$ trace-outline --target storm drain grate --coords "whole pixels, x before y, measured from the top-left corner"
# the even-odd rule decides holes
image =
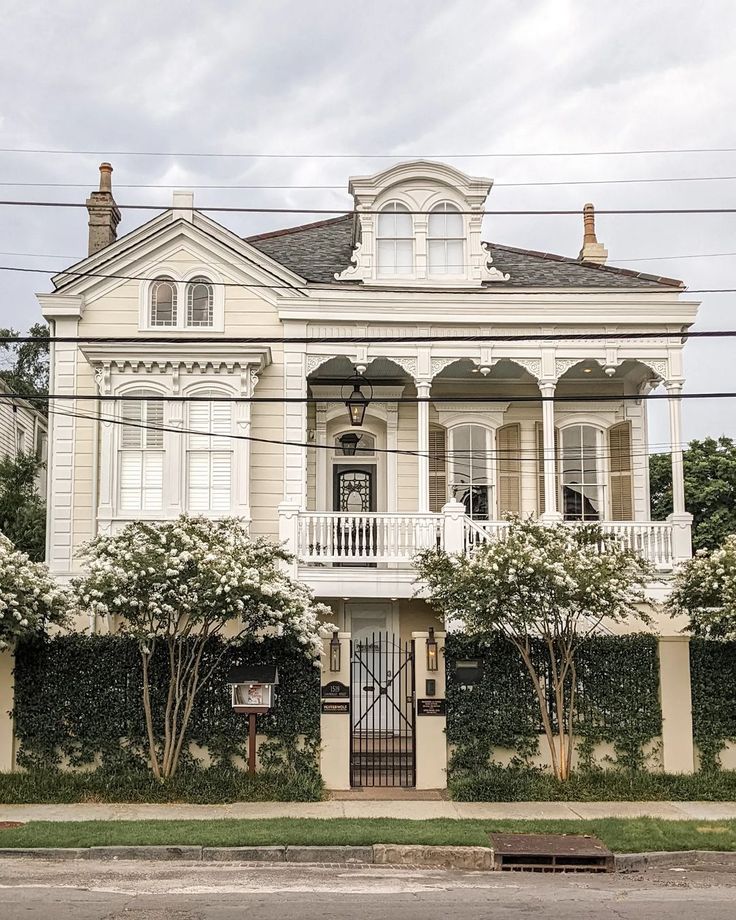
[[[614,870],[614,857],[610,850],[598,839],[592,836],[513,834],[491,834],[491,840],[494,852],[494,868],[503,871],[552,872],[610,872]]]

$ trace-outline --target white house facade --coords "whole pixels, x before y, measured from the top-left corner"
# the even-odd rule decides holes
[[[650,559],[658,573],[651,591],[661,596],[677,564],[690,555],[690,518],[684,507],[681,447],[682,333],[694,322],[698,304],[686,296],[682,282],[610,267],[587,208],[581,257],[569,258],[483,242],[481,224],[492,183],[438,162],[409,162],[349,182],[356,209],[349,215],[243,239],[195,209],[191,193],[175,192],[172,207],[119,239],[109,166],[102,164],[100,189],[90,199],[90,257],[53,277],[53,292],[38,297],[55,336],[79,340],[53,344],[51,392],[60,396],[98,397],[51,416],[48,557],[52,570],[63,578],[77,571],[76,548],[96,534],[114,532],[130,521],[172,519],[182,512],[244,517],[254,534],[282,539],[296,556],[295,573],[333,608],[333,620],[353,636],[386,630],[407,637],[434,624],[432,613],[416,595],[411,559],[424,546],[470,553],[478,542],[503,538],[507,512],[576,524],[596,520]],[[650,520],[646,394],[662,383],[669,397],[674,493],[673,512],[665,522]]]

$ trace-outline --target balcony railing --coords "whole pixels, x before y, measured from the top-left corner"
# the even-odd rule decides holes
[[[458,510],[458,506],[449,506],[441,513],[370,513],[296,512],[293,540],[287,540],[302,565],[367,565],[410,566],[417,552],[429,548],[444,548],[449,552],[471,553],[482,543],[504,539],[510,526],[506,521],[473,521]],[[671,522],[600,522],[604,532],[612,534],[626,547],[638,553],[660,570],[671,570],[678,560]],[[580,526],[571,522],[569,526]]]

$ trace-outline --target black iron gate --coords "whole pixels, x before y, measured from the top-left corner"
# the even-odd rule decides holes
[[[389,633],[378,632],[352,643],[351,672],[351,709],[352,713],[351,756],[351,785],[355,787],[372,786],[393,786],[414,787],[415,781],[414,641],[403,642]]]

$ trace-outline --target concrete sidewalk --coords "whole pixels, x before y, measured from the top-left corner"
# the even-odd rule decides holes
[[[692,819],[701,821],[736,819],[736,803],[728,802],[554,802],[468,803],[444,801],[332,800],[318,803],[237,803],[221,805],[143,804],[0,805],[0,821],[162,820],[167,819],[192,820],[220,819],[319,818],[393,818],[415,820],[435,818],[454,819],[582,819],[651,817],[672,820]]]

